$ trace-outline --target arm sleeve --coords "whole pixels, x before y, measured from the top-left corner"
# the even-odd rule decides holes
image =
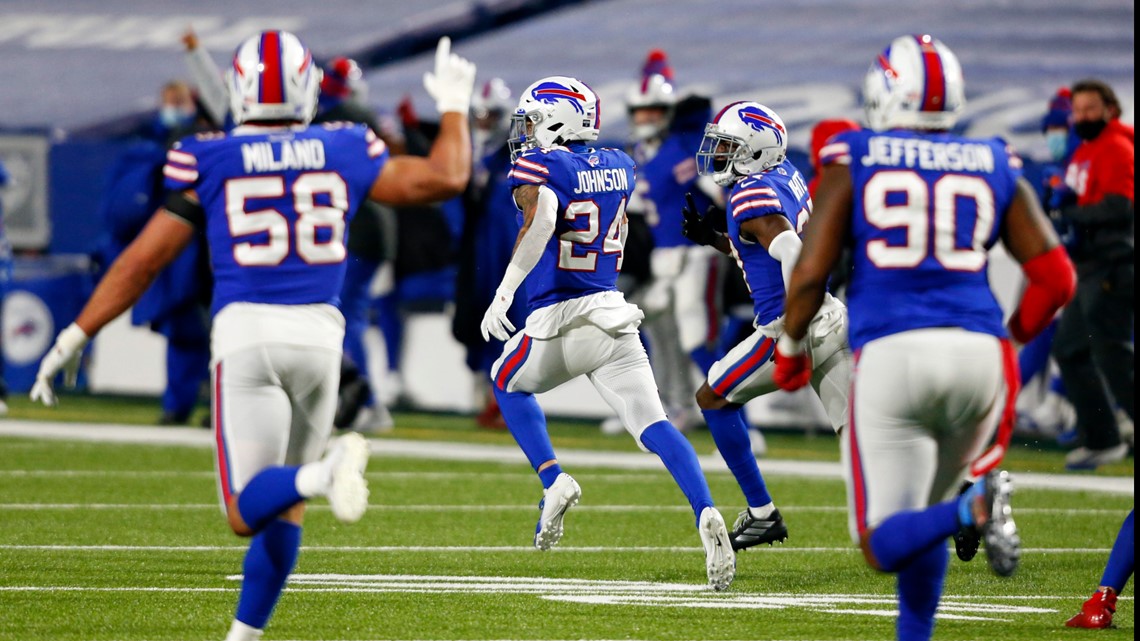
[[[515,250],[499,288],[508,289],[512,294],[538,262],[555,230],[558,204],[557,197],[548,187],[540,186],[534,215],[530,225]]]
[[[174,191],[169,194],[164,204],[164,209],[170,214],[185,221],[196,229],[204,229],[206,218],[204,208],[198,203],[188,198],[184,191]]]
[[[791,275],[802,249],[802,242],[798,235],[793,230],[789,229],[777,235],[769,244],[768,253],[780,263],[785,290],[788,291]]]
[[[1070,302],[1074,295],[1076,287],[1076,276],[1074,268],[1063,246],[1058,246],[1053,249],[1031,259],[1022,265],[1028,284],[1019,304],[1009,321],[1008,328],[1014,339],[1024,344],[1039,334],[1052,320],[1057,311]]]
[[[203,47],[199,46],[194,49],[186,52],[186,62],[194,82],[198,89],[199,98],[215,123],[225,123],[228,110],[228,104],[227,93],[221,71],[213,59]]]

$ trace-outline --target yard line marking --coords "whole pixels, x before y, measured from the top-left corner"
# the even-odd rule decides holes
[[[11,503],[0,503],[0,510],[196,510],[219,510],[218,503]],[[413,504],[402,505],[386,504],[369,504],[368,510],[394,512],[422,512],[445,511],[454,512],[537,511],[535,504],[507,504],[477,505]],[[633,512],[688,512],[692,508],[681,505],[642,505],[617,504],[613,505],[577,505],[574,512],[603,512],[610,513]],[[1019,515],[1034,514],[1075,516],[1102,515],[1118,516],[1123,513],[1123,509],[1083,508],[1019,508],[1014,511]],[[847,508],[843,506],[781,505],[783,512],[818,513],[845,513]],[[330,506],[323,503],[309,504],[308,509],[328,511]]]
[[[183,446],[201,448],[213,447],[211,434],[202,428],[134,426],[115,424],[85,424],[7,419],[0,426],[0,435],[55,440]],[[374,455],[435,460],[527,464],[525,456],[517,446],[439,441],[421,441],[393,438],[371,438],[370,445]],[[1011,475],[1019,489],[1045,489],[1061,491],[1084,491],[1135,496],[1135,484],[1132,476],[1104,476],[1015,472]],[[629,452],[566,448],[559,451],[559,460],[563,465],[595,469],[614,469],[661,472],[661,464],[657,456],[644,452]],[[765,476],[781,475],[805,478],[843,479],[843,471],[840,462],[764,459]],[[730,474],[722,457],[709,454],[698,456],[702,469],[711,474]]]
[[[114,545],[12,544],[0,546],[0,550],[47,551],[171,552],[218,551],[245,551],[247,547],[232,545],[166,546],[154,545]],[[511,552],[537,553],[533,546],[323,546],[301,546],[301,550],[315,552],[483,552],[488,553]],[[701,547],[689,546],[557,546],[548,552],[565,553],[663,552],[684,553],[703,551]],[[764,550],[763,554],[782,553],[855,553],[860,551],[855,547],[795,547],[781,546]],[[1021,552],[1031,554],[1107,554],[1111,548],[1023,548]]]

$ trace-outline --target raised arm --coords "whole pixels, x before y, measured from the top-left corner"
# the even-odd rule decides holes
[[[450,38],[442,37],[437,48],[434,71],[424,74],[424,86],[435,100],[441,117],[439,131],[426,158],[411,156],[401,156],[389,159],[369,192],[373,200],[395,205],[421,204],[449,199],[462,193],[469,179],[472,165],[471,139],[468,129],[468,113],[476,69],[474,64],[459,56],[450,52]]]

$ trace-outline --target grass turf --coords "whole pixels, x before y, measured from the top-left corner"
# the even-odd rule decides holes
[[[773,476],[768,481],[792,532],[788,544],[739,554],[737,580],[726,594],[708,592],[692,515],[667,473],[590,468],[572,471],[583,487],[583,501],[567,515],[567,534],[558,548],[547,554],[529,548],[541,487],[525,464],[433,461],[380,457],[370,463],[371,509],[354,527],[338,524],[320,500],[309,512],[299,564],[264,638],[270,639],[630,639],[877,640],[893,638],[893,579],[868,570],[847,538],[842,482]],[[113,640],[221,639],[234,610],[244,544],[229,533],[217,508],[211,454],[208,449],[0,438],[0,640],[76,639]],[[1122,600],[1114,629],[1100,634],[1066,629],[1062,625],[1094,588],[1120,523],[1134,501],[1129,496],[1022,489],[1014,500],[1026,552],[1017,575],[1003,580],[989,573],[983,554],[969,565],[952,560],[936,639],[1021,641],[1134,638],[1133,601]],[[79,420],[147,424],[158,414],[154,401],[73,396],[42,417],[60,421],[69,410]],[[467,416],[397,415],[396,437],[511,444],[509,434],[476,430]],[[555,446],[633,451],[631,439],[603,437],[592,423],[552,421]],[[771,457],[837,461],[833,437],[772,434]],[[1045,444],[1019,444],[1006,462],[1013,471],[1060,471],[1062,452]],[[712,473],[709,484],[728,521],[743,504],[730,475]],[[33,418],[40,410],[13,401],[12,416]],[[713,450],[706,432],[689,435],[700,453]],[[1101,473],[1132,474],[1130,459]]]

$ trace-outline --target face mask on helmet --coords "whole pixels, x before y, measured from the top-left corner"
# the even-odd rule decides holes
[[[231,112],[236,124],[254,121],[293,121],[306,123],[311,120],[315,111],[323,72],[314,63],[310,52],[295,35],[284,31],[265,31],[244,41],[236,50],[231,67],[227,72],[227,84],[230,94]]]
[[[599,134],[600,118],[597,95],[584,83],[574,78],[555,76],[542,79],[528,87],[521,95],[517,108],[512,116],[508,136],[512,161],[525,151],[535,148],[547,148],[572,142],[585,142],[597,140]]]
[[[951,50],[938,40],[928,35],[897,37],[872,63],[864,79],[863,100],[868,126],[877,131],[895,128],[946,130],[952,129],[965,105],[964,82],[960,64]]]
[[[738,102],[725,107],[706,127],[704,137],[696,156],[699,175],[711,177],[718,185],[728,186],[745,176],[769,170],[783,162],[787,152],[787,132],[782,120],[774,111],[757,102]]]

